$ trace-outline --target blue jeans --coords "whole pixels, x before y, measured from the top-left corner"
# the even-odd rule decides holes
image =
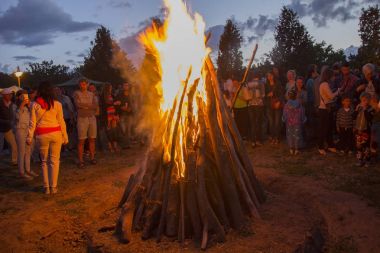
[[[279,140],[278,139],[280,138],[282,122],[281,120],[282,116],[282,109],[276,109],[268,108],[267,111],[267,116],[269,124],[269,133],[271,138]]]

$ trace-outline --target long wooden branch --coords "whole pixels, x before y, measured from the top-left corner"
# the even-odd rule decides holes
[[[232,109],[235,104],[238,96],[242,87],[247,78],[248,74],[250,70],[254,59],[258,48],[258,44],[256,44],[251,57],[248,65],[245,72],[243,77],[235,94],[232,101]]]

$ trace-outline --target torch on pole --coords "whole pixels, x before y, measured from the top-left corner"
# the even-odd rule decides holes
[[[233,98],[232,103],[232,110],[234,106],[237,99],[239,93],[243,85],[247,78],[249,71],[250,70],[254,59],[257,51],[258,49],[258,44],[256,44],[253,51],[252,55],[245,71],[242,81],[241,81],[239,86]]]

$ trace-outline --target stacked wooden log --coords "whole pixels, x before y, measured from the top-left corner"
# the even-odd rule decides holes
[[[146,155],[146,159],[136,174],[131,176],[119,205],[121,209],[121,214],[116,227],[120,241],[126,243],[130,241],[132,232],[140,232],[143,240],[154,238],[159,242],[163,235],[176,238],[182,243],[188,237],[199,243],[202,249],[206,249],[212,238],[219,242],[224,242],[226,233],[230,228],[238,230],[243,229],[250,218],[260,218],[258,209],[265,200],[265,194],[254,173],[252,164],[230,112],[227,108],[223,99],[211,59],[207,57],[204,67],[204,84],[207,99],[195,94],[200,81],[196,80],[190,84],[188,79],[184,81],[182,93],[178,101],[174,101],[172,109],[165,114],[162,120],[162,124],[157,128],[150,147]],[[177,161],[178,157],[182,157],[183,161]],[[184,109],[187,117],[183,119]],[[187,96],[187,103],[183,102]]]

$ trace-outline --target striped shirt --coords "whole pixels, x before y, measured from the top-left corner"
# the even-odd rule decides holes
[[[353,124],[354,120],[353,116],[354,112],[352,108],[346,109],[342,107],[342,108],[339,109],[337,113],[337,117],[336,122],[337,128],[353,128]]]

